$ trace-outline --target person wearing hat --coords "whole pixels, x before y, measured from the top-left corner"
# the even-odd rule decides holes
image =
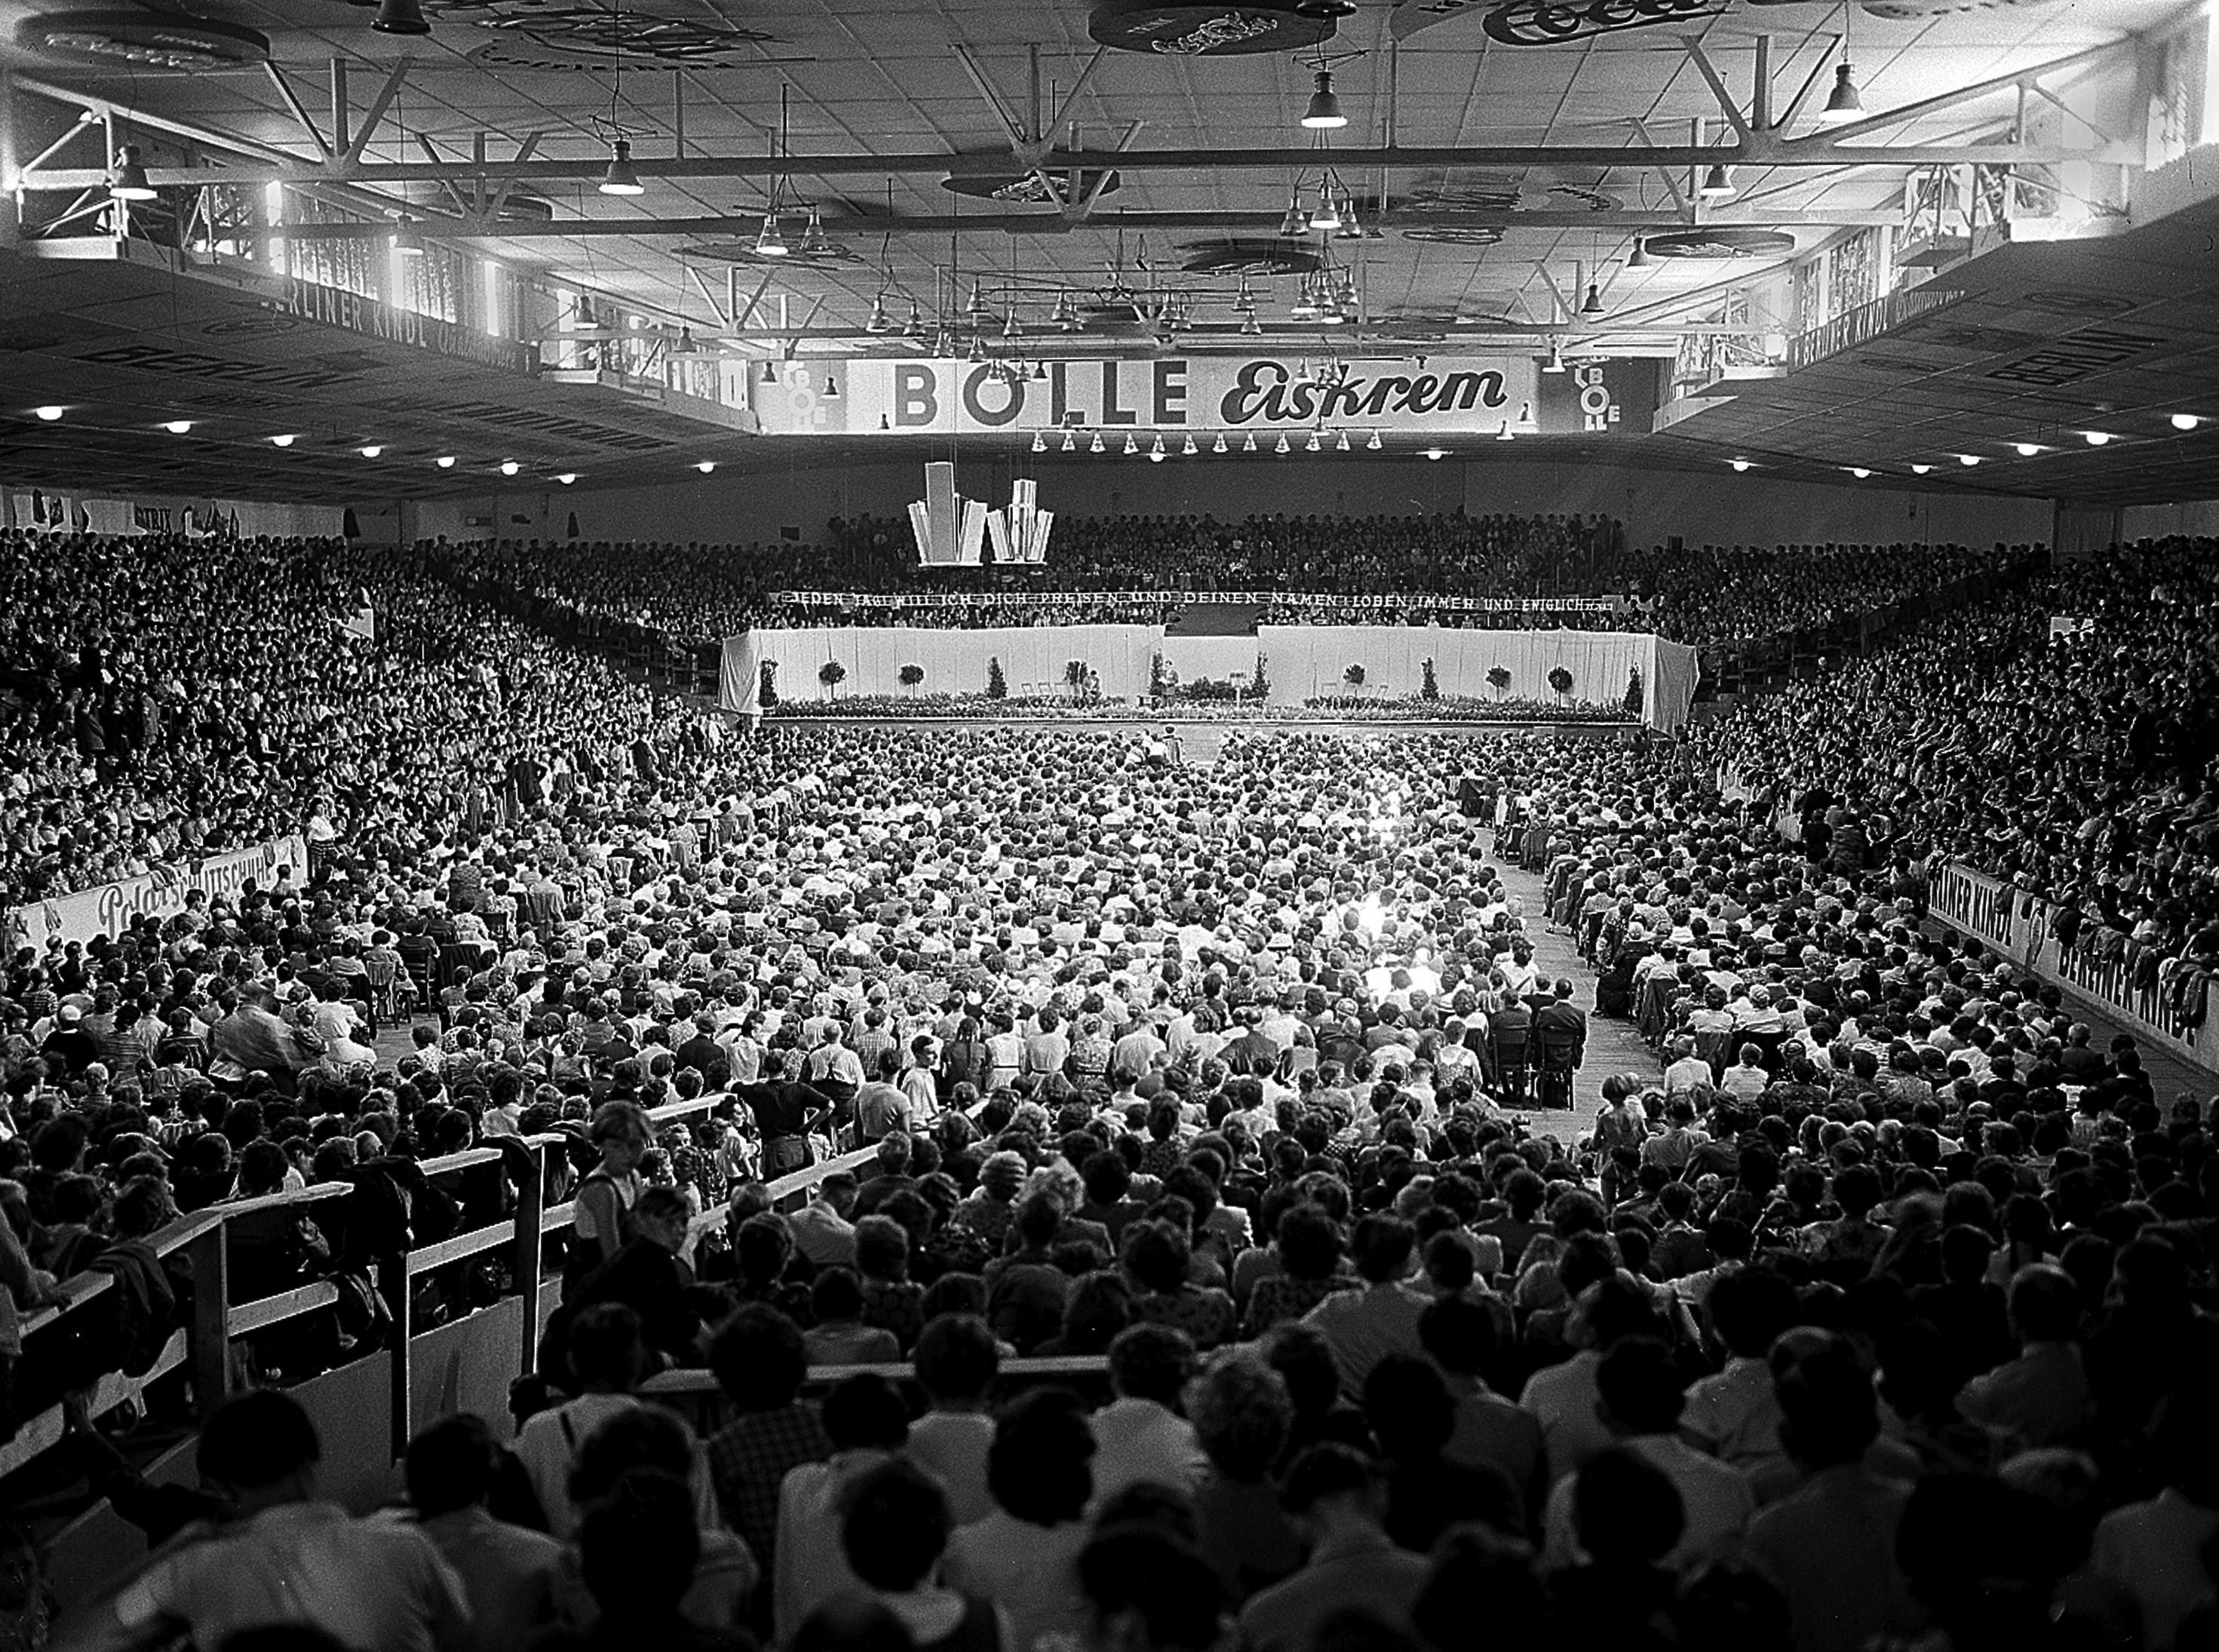
[[[84,1027],[85,1011],[75,1003],[65,1003],[56,1011],[55,1026],[40,1046],[39,1053],[57,1078],[80,1074],[99,1059],[100,1049],[97,1039]]]

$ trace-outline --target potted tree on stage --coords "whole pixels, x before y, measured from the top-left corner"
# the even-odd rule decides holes
[[[1551,670],[1547,680],[1550,686],[1561,700],[1569,693],[1573,686],[1574,680],[1569,671],[1563,666],[1560,664]]]
[[[845,667],[836,660],[825,661],[817,674],[819,680],[825,689],[829,697],[836,699],[836,686],[847,675]]]
[[[1490,668],[1487,674],[1487,680],[1495,692],[1499,702],[1502,699],[1512,681],[1512,674],[1505,666],[1498,665]]]
[[[915,691],[924,680],[926,673],[921,665],[913,662],[902,665],[898,674],[899,682],[915,697]]]
[[[1349,665],[1344,672],[1344,680],[1352,695],[1360,695],[1366,680],[1366,669],[1361,662],[1355,662]]]
[[[998,656],[989,656],[985,692],[987,699],[998,700],[1006,698],[1008,691],[1006,679]]]

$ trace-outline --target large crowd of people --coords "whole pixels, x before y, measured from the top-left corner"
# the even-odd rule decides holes
[[[1057,521],[1045,563],[920,568],[909,524],[867,516],[830,521],[820,543],[792,540],[748,544],[503,542],[423,549],[469,590],[553,616],[578,636],[635,642],[658,653],[700,651],[749,628],[827,624],[975,626],[1172,622],[1187,606],[1220,593],[1260,594],[1264,624],[1436,624],[1453,627],[1652,628],[1675,640],[1719,646],[1780,637],[1872,613],[2005,564],[2001,552],[1923,543],[1627,549],[1621,524],[1604,517],[1469,515],[1460,512],[1411,517],[1084,518]],[[904,599],[952,595],[960,603],[921,605]],[[1589,606],[1601,596],[1631,599],[1624,608]]]
[[[2219,1625],[2219,1425],[2209,1401],[2219,1170],[2203,1098],[2157,1094],[2135,1040],[2093,1033],[2054,988],[1919,922],[1937,858],[1969,860],[2077,914],[2060,945],[2117,932],[2179,972],[2216,963],[2212,543],[2172,542],[2066,568],[1666,742],[1238,732],[1192,767],[1147,733],[773,728],[744,740],[502,613],[426,562],[330,547],[138,547],[156,571],[81,541],[14,551],[6,589],[24,623],[8,724],[11,887],[22,895],[313,822],[314,871],[9,959],[0,974],[0,1428],[58,1391],[95,1481],[170,1548],[122,1593],[79,1607],[67,1644],[239,1644],[281,1625],[313,1645],[1446,1651],[1489,1639],[1803,1652],[2203,1645]],[[283,1237],[284,1278],[350,1249],[388,1184],[426,1242],[466,1217],[413,1166],[477,1142],[565,1136],[575,1225],[521,1429],[442,1419],[410,1446],[406,1506],[359,1522],[317,1496],[317,1432],[283,1393],[233,1399],[201,1433],[202,1494],[139,1483],[16,1321],[88,1264],[131,1275],[152,1314],[186,1299],[144,1245],[176,1213],[331,1182],[355,1190]],[[345,1290],[319,1337],[247,1349],[262,1382],[290,1384],[371,1343]],[[705,1368],[722,1402],[700,1432],[637,1391],[653,1370]],[[1664,1058],[1633,1072],[1588,1059],[1591,1015],[1629,1019]],[[840,1149],[870,1154],[781,1211],[766,1184]],[[19,1546],[7,1612],[42,1630],[34,1554]],[[273,567],[285,593],[239,618],[224,581]],[[1590,962],[1572,979],[1542,975],[1537,945],[1552,925]],[[442,1312],[465,1313],[500,1281],[432,1279]],[[424,984],[399,1053],[385,981]],[[1013,1360],[1099,1357],[1047,1381]]]

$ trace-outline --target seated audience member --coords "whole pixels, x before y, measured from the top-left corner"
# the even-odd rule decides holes
[[[1163,1526],[1134,1521],[1103,1525],[1080,1551],[1077,1567],[1082,1608],[1091,1643],[1126,1652],[1211,1652],[1223,1641],[1222,1597],[1215,1574],[1185,1537]]]
[[[1364,1387],[1364,1411],[1384,1467],[1384,1529],[1399,1547],[1423,1554],[1451,1526],[1478,1521],[1514,1537],[1525,1533],[1529,1519],[1524,1497],[1505,1475],[1491,1467],[1471,1467],[1445,1455],[1456,1426],[1456,1405],[1439,1369],[1421,1357],[1390,1353],[1374,1366]]]
[[[1799,1486],[1756,1512],[1748,1526],[1746,1549],[1750,1560],[1782,1593],[1790,1610],[1797,1652],[1861,1652],[1868,1636],[1881,1631],[1901,1605],[1905,1586],[1894,1543],[1910,1488],[1868,1471],[1862,1460],[1879,1432],[1872,1383],[1846,1342],[1828,1333],[1777,1379],[1782,1446],[1802,1477]]]
[[[630,1211],[632,1233],[613,1257],[580,1282],[569,1305],[580,1308],[603,1303],[621,1303],[638,1316],[645,1346],[662,1361],[674,1365],[698,1365],[703,1362],[706,1336],[694,1292],[693,1271],[679,1254],[687,1245],[689,1210],[684,1196],[673,1187],[650,1186],[642,1190]]]
[[[1186,1388],[1185,1407],[1209,1470],[1196,1491],[1194,1502],[1197,1539],[1236,1605],[1297,1569],[1304,1556],[1304,1538],[1284,1510],[1271,1478],[1294,1423],[1293,1406],[1283,1377],[1253,1352],[1244,1348],[1215,1355]]]
[[[1183,1333],[1166,1326],[1141,1324],[1120,1332],[1109,1348],[1109,1369],[1114,1399],[1091,1419],[1097,1450],[1092,1467],[1093,1494],[1097,1506],[1129,1485],[1147,1481],[1187,1491],[1197,1482],[1207,1466],[1190,1424],[1177,1412],[1195,1359],[1193,1346]]]
[[[2010,1324],[2021,1348],[2018,1357],[1969,1382],[1958,1398],[1958,1409],[1967,1420],[1986,1431],[1995,1443],[1999,1460],[2016,1451],[2072,1442],[2089,1416],[2091,1395],[2078,1338],[2080,1316],[2078,1288],[2069,1275],[2054,1264],[2037,1264],[2021,1269],[2012,1279],[2009,1295]]]
[[[634,1395],[646,1360],[637,1313],[623,1304],[604,1303],[587,1307],[572,1317],[565,1345],[569,1372],[579,1390],[573,1398],[525,1419],[514,1450],[531,1485],[549,1533],[562,1541],[570,1537],[575,1518],[568,1486],[581,1444],[605,1421],[644,1404]]]
[[[950,1586],[996,1604],[1012,1634],[1011,1645],[1027,1648],[1075,1634],[1080,1627],[1075,1564],[1090,1532],[1085,1517],[1094,1491],[1095,1438],[1073,1395],[1060,1388],[1030,1389],[1010,1406],[997,1424],[985,1465],[993,1511],[955,1531],[949,1540],[944,1574]]]
[[[917,1652],[992,1652],[1032,1643],[1019,1640],[1007,1617],[993,1602],[942,1584],[937,1576],[950,1531],[946,1500],[936,1481],[906,1460],[897,1457],[867,1470],[845,1494],[841,1538],[846,1563],[860,1582],[901,1622]]]
[[[815,1322],[803,1338],[811,1365],[837,1365],[899,1362],[901,1347],[892,1331],[863,1324],[864,1296],[861,1280],[852,1269],[840,1265],[822,1269],[810,1288],[810,1301]]]
[[[788,1471],[780,1490],[774,1543],[773,1618],[777,1637],[783,1642],[817,1606],[861,1588],[839,1540],[845,1503],[854,1486],[901,1450],[908,1436],[907,1409],[895,1388],[882,1376],[860,1373],[844,1379],[827,1395],[822,1422],[832,1450],[828,1460],[802,1463]]]
[[[765,1574],[743,1542],[715,1518],[712,1503],[702,1495],[705,1482],[699,1443],[689,1426],[667,1409],[644,1405],[618,1413],[600,1424],[581,1443],[569,1480],[573,1508],[585,1512],[615,1494],[622,1479],[637,1469],[650,1469],[686,1485],[694,1500],[698,1531],[693,1576],[679,1603],[681,1614],[687,1623],[714,1631],[740,1627],[746,1621],[749,1603]],[[567,1623],[589,1628],[597,1616],[596,1600],[572,1551],[564,1557],[569,1563],[557,1584],[558,1606]]]
[[[547,1535],[497,1519],[488,1511],[500,1450],[483,1419],[464,1413],[430,1425],[411,1440],[404,1461],[405,1486],[415,1523],[460,1580],[471,1616],[468,1652],[499,1652],[524,1644],[554,1623],[556,1581],[563,1547]]]
[[[696,1579],[701,1531],[693,1512],[693,1500],[683,1481],[655,1469],[630,1469],[583,1514],[578,1531],[578,1569],[598,1615],[588,1629],[556,1629],[531,1643],[533,1652],[613,1652],[643,1647],[670,1648],[676,1652],[755,1652],[755,1637],[741,1629],[703,1627],[685,1617],[681,1605]]]
[[[1734,1469],[1691,1446],[1675,1432],[1681,1421],[1685,1402],[1679,1373],[1665,1345],[1651,1337],[1635,1337],[1615,1343],[1599,1363],[1596,1376],[1599,1413],[1617,1442],[1613,1449],[1632,1454],[1663,1475],[1677,1497],[1681,1517],[1677,1540],[1656,1562],[1682,1576],[1733,1552],[1755,1512],[1756,1500],[1747,1479]],[[1545,1523],[1545,1562],[1559,1568],[1588,1563],[1576,1542],[1577,1475],[1559,1481],[1551,1493]]]
[[[1427,1305],[1420,1316],[1420,1343],[1426,1356],[1439,1370],[1455,1408],[1452,1432],[1442,1453],[1447,1461],[1474,1469],[1493,1469],[1516,1490],[1524,1512],[1520,1535],[1535,1529],[1547,1491],[1546,1456],[1540,1424],[1532,1414],[1493,1392],[1481,1374],[1495,1359],[1496,1328],[1493,1315],[1467,1299],[1445,1296]]]
[[[1678,1580],[1662,1562],[1681,1539],[1684,1516],[1669,1477],[1641,1456],[1621,1448],[1608,1448],[1590,1458],[1569,1479],[1572,1536],[1566,1550],[1588,1556],[1584,1563],[1556,1571],[1549,1580],[1557,1630],[1572,1645],[1654,1645],[1660,1620],[1668,1626]]]
[[[1243,1644],[1255,1652],[1307,1652],[1321,1622],[1338,1611],[1354,1607],[1370,1612],[1393,1630],[1409,1634],[1413,1609],[1431,1574],[1426,1559],[1397,1548],[1382,1526],[1383,1498],[1375,1472],[1364,1457],[1344,1446],[1327,1444],[1310,1448],[1290,1468],[1283,1490],[1284,1503],[1309,1538],[1309,1556],[1300,1571],[1253,1595],[1238,1613]]]
[[[202,1482],[229,1500],[237,1518],[157,1559],[111,1599],[84,1607],[68,1645],[133,1648],[183,1636],[199,1646],[222,1647],[238,1636],[284,1630],[324,1635],[339,1646],[392,1648],[402,1652],[457,1652],[470,1644],[471,1618],[464,1587],[429,1536],[410,1523],[358,1520],[315,1494],[320,1446],[313,1425],[296,1401],[275,1391],[260,1391],[226,1400],[203,1425],[196,1450]]]
[[[1304,1318],[1325,1334],[1340,1373],[1343,1388],[1352,1398],[1360,1398],[1371,1368],[1390,1353],[1420,1353],[1417,1321],[1427,1299],[1405,1286],[1414,1247],[1414,1233],[1409,1225],[1394,1215],[1371,1214],[1357,1222],[1352,1241],[1352,1255],[1363,1289],[1328,1295]]]
[[[938,1481],[948,1500],[950,1519],[960,1528],[985,1517],[994,1505],[988,1481],[991,1451],[998,1425],[985,1412],[985,1399],[999,1369],[999,1349],[986,1323],[973,1314],[944,1314],[928,1320],[919,1337],[914,1357],[915,1378],[926,1396],[929,1410],[911,1424],[904,1454]]]
[[[802,1334],[785,1315],[762,1304],[742,1306],[716,1332],[708,1356],[721,1393],[737,1414],[705,1444],[710,1471],[724,1519],[753,1552],[766,1575],[776,1575],[776,1542],[780,1489],[789,1470],[805,1463],[825,1462],[834,1450],[814,1406],[799,1399],[809,1363]],[[758,1626],[768,1617],[758,1610]]]

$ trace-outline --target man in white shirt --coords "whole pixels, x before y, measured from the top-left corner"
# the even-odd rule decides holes
[[[187,1639],[198,1647],[220,1647],[246,1630],[289,1627],[322,1632],[341,1645],[397,1652],[465,1652],[472,1620],[462,1583],[426,1534],[410,1525],[353,1519],[343,1508],[314,1496],[320,1442],[297,1400],[264,1389],[239,1395],[221,1406],[202,1430],[196,1451],[202,1481],[234,1504],[240,1518],[170,1550],[104,1605],[85,1611],[64,1643],[79,1649],[126,1649]]]

